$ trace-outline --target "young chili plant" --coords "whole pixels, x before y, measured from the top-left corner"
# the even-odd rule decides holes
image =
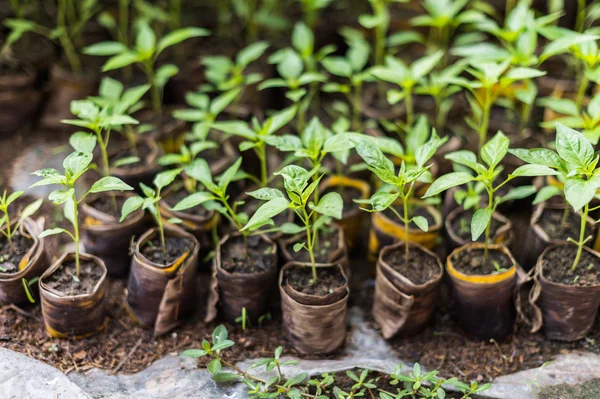
[[[579,237],[576,239],[569,237],[568,241],[577,245],[577,253],[572,265],[572,271],[575,272],[579,264],[583,248],[592,237],[585,237],[585,231],[589,212],[597,209],[600,207],[590,207],[590,202],[597,196],[597,192],[600,187],[600,168],[597,167],[599,156],[595,154],[592,145],[584,135],[557,122],[556,127],[556,152],[549,149],[541,148],[528,150],[520,149],[510,150],[511,153],[527,163],[524,167],[534,168],[543,172],[545,176],[558,175],[564,181],[563,190],[565,199],[575,212],[580,212],[581,220]]]
[[[331,223],[332,219],[342,219],[343,201],[339,193],[333,192],[327,193],[315,203],[311,199],[323,175],[309,181],[317,171],[314,167],[310,172],[299,166],[289,164],[274,174],[283,177],[285,190],[287,194],[287,198],[281,190],[270,188],[262,188],[247,194],[254,198],[267,201],[265,204],[261,205],[242,230],[256,230],[266,225],[274,225],[272,218],[288,209],[292,209],[305,226],[290,224],[274,227],[271,231],[281,231],[285,233],[296,234],[304,231],[306,235],[306,241],[296,243],[293,247],[294,251],[307,250],[309,254],[313,277],[311,284],[317,284],[317,271],[315,259],[315,251],[319,245],[318,237],[321,230]]]
[[[0,218],[0,232],[7,240],[10,246],[11,250],[14,250],[13,239],[25,219],[33,215],[41,206],[43,201],[41,198],[27,205],[21,212],[17,222],[14,227],[10,227],[12,223],[10,218],[9,207],[12,203],[25,193],[22,191],[16,191],[7,196],[6,189],[1,197],[0,195],[0,214],[2,215]]]
[[[502,171],[501,163],[508,152],[510,141],[500,130],[491,140],[483,145],[480,152],[480,157],[485,164],[477,162],[477,157],[473,152],[465,150],[457,151],[446,155],[447,159],[472,170],[474,174],[463,172],[455,172],[444,175],[435,180],[428,189],[423,198],[427,198],[438,194],[450,188],[473,182],[481,183],[484,187],[488,198],[487,206],[482,206],[474,212],[471,222],[471,235],[473,241],[477,241],[481,235],[485,233],[483,264],[487,263],[492,215],[500,204],[509,201],[525,198],[535,193],[536,189],[532,186],[522,186],[511,189],[508,193],[503,196],[499,195],[498,191],[514,178],[522,176],[544,176],[553,171],[548,167],[525,165],[518,168],[504,180],[497,182],[499,176]]]
[[[77,150],[66,157],[63,162],[64,173],[52,168],[39,169],[31,174],[44,178],[30,186],[32,187],[51,185],[59,185],[63,188],[51,192],[48,197],[54,204],[63,206],[65,218],[72,224],[74,233],[62,228],[54,228],[43,231],[39,236],[40,238],[57,234],[65,233],[75,242],[76,280],[80,276],[80,234],[78,214],[79,206],[89,194],[111,191],[126,191],[134,189],[117,178],[110,176],[105,176],[96,181],[83,195],[78,195],[77,181],[89,170],[93,157],[92,152],[95,146],[95,137],[90,135],[81,135],[75,134],[71,139],[71,143],[75,148],[89,150],[85,152]]]
[[[600,94],[595,94],[590,100],[586,107],[578,107],[575,101],[567,98],[546,97],[539,100],[539,104],[552,110],[563,116],[553,120],[541,123],[541,126],[545,128],[553,128],[559,123],[573,129],[580,129],[582,134],[595,146],[600,138]]]
[[[85,54],[97,56],[111,56],[102,67],[103,72],[120,69],[133,64],[137,64],[145,74],[150,87],[152,109],[155,114],[160,114],[162,107],[162,90],[169,79],[178,73],[178,67],[172,64],[165,64],[156,69],[156,64],[159,56],[167,49],[191,38],[205,36],[209,34],[207,30],[195,27],[187,27],[170,32],[158,40],[155,33],[147,21],[141,20],[137,25],[137,33],[135,46],[129,47],[119,41],[112,41],[96,43],[84,49]]]

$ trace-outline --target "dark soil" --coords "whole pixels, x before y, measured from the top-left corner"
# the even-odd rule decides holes
[[[33,239],[23,236],[17,232],[16,232],[12,238],[13,247],[11,247],[7,239],[4,236],[0,242],[0,273],[13,274],[19,272],[19,264],[24,256],[25,256],[33,244]]]
[[[431,228],[436,222],[434,218],[427,210],[427,208],[421,207],[409,207],[409,217],[421,216],[426,218],[430,227]],[[399,224],[403,224],[396,215],[393,211],[388,208],[384,211],[384,215],[391,220]],[[393,205],[394,209],[401,215],[403,215],[404,207],[400,205]],[[416,229],[420,231],[420,229],[413,221],[409,225],[409,229]]]
[[[558,209],[553,209],[545,208],[537,222],[548,235],[551,240],[561,240],[565,241],[569,238],[575,239],[579,237],[581,220],[580,216],[572,211],[569,206],[569,212],[564,224],[562,222],[564,210]],[[587,224],[585,235],[587,236],[592,234],[592,228]]]
[[[167,204],[171,207],[174,207],[178,203],[185,198],[190,195],[184,188],[180,188],[180,189],[168,194],[164,199]],[[183,211],[183,212],[200,217],[205,217],[209,215],[209,212],[204,206],[200,205]]]
[[[342,198],[343,202],[343,217],[347,217],[350,213],[355,212],[359,209],[359,204],[355,203],[352,199],[358,199],[362,197],[362,192],[358,189],[353,187],[341,186],[336,186],[334,187],[330,187],[321,193],[320,192],[321,197],[330,192],[336,192],[340,194]]]
[[[406,266],[405,248],[402,246],[393,251],[388,251],[382,260],[416,285],[422,285],[440,275],[441,271],[438,263],[435,258],[416,248],[409,248],[409,262]]]
[[[74,295],[89,294],[93,292],[95,287],[103,274],[102,270],[95,262],[82,259],[80,259],[80,273],[78,279],[76,276],[76,265],[74,260],[67,261],[60,266],[54,273],[44,280],[49,287],[66,295]]]
[[[88,203],[91,207],[116,219],[117,221],[120,220],[122,207],[127,198],[126,197],[118,196],[113,197],[109,194],[105,194],[97,197],[92,201]],[[126,219],[126,220],[133,216],[136,212],[132,212]]]
[[[247,240],[247,252],[243,237],[239,236],[234,236],[229,238],[225,244],[221,246],[221,260],[223,269],[231,273],[250,274],[263,272],[276,266],[276,261],[272,254],[276,249],[274,245],[264,240],[259,236],[250,236]]]
[[[190,239],[183,237],[179,237],[166,235],[165,238],[166,254],[163,253],[159,234],[157,232],[156,236],[144,243],[140,250],[142,255],[149,261],[159,265],[168,266],[170,265],[178,259],[187,251],[193,249],[193,243]]]
[[[544,277],[553,282],[562,284],[578,286],[591,286],[600,284],[600,258],[599,258],[584,250],[581,255],[579,265],[574,273],[571,269],[572,265],[576,256],[577,248],[575,245],[559,246],[545,253],[543,264]]]
[[[315,245],[314,251],[315,263],[329,263],[332,261],[331,257],[331,253],[338,250],[339,239],[337,229],[331,229],[327,230],[321,229],[319,232],[319,236]],[[296,253],[293,248],[293,247],[296,242],[290,242],[286,248],[288,252],[296,262],[311,262],[310,255],[307,249],[302,249]],[[304,234],[299,236],[298,243],[305,239],[306,235]]]
[[[486,261],[484,264],[484,249],[474,248],[469,248],[454,255],[452,261],[455,269],[464,274],[469,275],[489,275],[497,273],[499,268],[503,272],[511,268],[513,264],[510,258],[502,252],[491,250],[488,251],[488,256]]]
[[[453,220],[451,225],[453,230],[455,234],[463,240],[467,242],[472,242],[471,227],[471,221],[475,210],[467,210],[461,214]],[[490,230],[490,239],[493,237],[498,229],[505,225],[492,217],[491,221]],[[483,234],[478,238],[477,242],[485,242],[485,234]]]
[[[308,266],[306,267],[295,267],[286,269],[282,281],[289,285],[297,291],[308,295],[323,296],[329,295],[336,289],[341,287],[346,284],[346,280],[337,267],[317,268],[317,284],[312,284],[313,278],[312,267]]]
[[[143,141],[139,141],[136,146],[136,154],[127,146],[118,151],[110,156],[109,160],[111,165],[121,159],[136,156],[141,160],[138,162],[119,166],[119,169],[133,169],[148,165],[149,161],[148,157],[151,153],[151,149],[149,145]]]

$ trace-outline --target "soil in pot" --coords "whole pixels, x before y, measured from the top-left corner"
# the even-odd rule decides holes
[[[76,265],[74,260],[64,262],[59,269],[54,272],[50,277],[44,281],[47,286],[68,296],[87,294],[92,293],[103,275],[103,270],[95,262],[87,260],[80,259],[80,274],[77,282],[76,277]]]
[[[582,252],[579,265],[574,272],[570,269],[576,256],[577,248],[576,245],[558,246],[552,250],[547,252],[543,259],[544,278],[555,283],[582,287],[593,286],[600,284],[600,259],[587,251]]]
[[[363,196],[363,192],[357,188],[346,186],[340,185],[338,186],[330,187],[320,193],[321,197],[331,192],[335,192],[339,193],[342,198],[343,202],[343,218],[350,216],[349,214],[359,208],[358,204],[353,201]]]
[[[23,258],[27,253],[33,244],[33,239],[22,235],[18,232],[16,232],[12,239],[13,246],[10,245],[7,239],[3,239],[0,243],[0,273],[6,273],[10,274],[19,272],[19,264]]]
[[[247,238],[247,249],[243,236],[233,236],[221,247],[222,259],[222,268],[231,273],[247,274],[264,272],[275,266],[273,256],[271,256],[274,249],[273,245],[267,241],[262,239],[258,236],[251,236]]]
[[[319,231],[319,235],[316,243],[315,244],[314,251],[315,263],[329,263],[333,260],[330,259],[330,253],[338,249],[339,239],[337,229],[323,229]],[[305,249],[295,252],[293,248],[295,242],[290,242],[287,246],[288,253],[292,255],[295,262],[311,263],[311,261],[309,252]]]
[[[194,245],[192,241],[185,237],[172,236],[166,235],[165,238],[166,253],[163,253],[160,237],[157,233],[156,236],[146,241],[143,248],[141,248],[141,254],[149,261],[155,264],[165,266],[169,266],[187,252],[191,251]]]
[[[484,248],[467,248],[469,249],[456,253],[452,258],[452,262],[455,269],[460,272],[466,275],[490,275],[510,269],[513,265],[511,258],[502,252],[489,249],[486,261],[484,262]]]
[[[569,210],[566,220],[563,222],[564,209],[558,209],[544,208],[542,214],[537,222],[546,233],[551,240],[561,240],[565,241],[569,238],[575,238],[579,236],[580,232],[581,216]],[[587,224],[585,235],[588,236],[592,234],[592,228]]]
[[[406,259],[404,250],[388,251],[383,258],[383,261],[389,265],[395,270],[411,281],[414,285],[422,285],[436,278],[440,273],[440,268],[437,260],[421,250],[411,247],[409,250],[409,261],[407,266]]]
[[[471,221],[474,214],[474,210],[468,210],[461,213],[461,215],[452,221],[452,228],[455,234],[463,240],[469,243],[472,239],[471,228]],[[491,219],[490,234],[490,238],[494,236],[496,231],[504,225],[504,224],[494,218]],[[485,234],[483,234],[478,238],[477,242],[485,242]]]
[[[317,280],[316,284],[312,284],[313,275],[311,267],[293,267],[285,270],[283,280],[285,282],[295,290],[306,295],[312,295],[324,297],[330,294],[335,290],[345,285],[346,281],[345,277],[341,274],[339,268],[317,268]]]
[[[164,197],[165,202],[172,208],[182,200],[191,194],[184,189],[180,189],[170,193]],[[206,207],[201,206],[197,206],[192,208],[186,209],[184,213],[200,217],[206,217],[209,215],[210,211],[205,208]]]

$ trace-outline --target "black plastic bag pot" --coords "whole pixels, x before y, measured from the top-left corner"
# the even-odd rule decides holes
[[[324,297],[300,293],[292,288],[283,279],[286,270],[297,267],[312,267],[308,263],[289,262],[280,270],[279,285],[284,326],[288,338],[296,350],[305,354],[324,354],[333,352],[343,344],[346,333],[347,304],[349,296],[349,289],[347,283],[343,286]],[[339,268],[339,272],[345,277],[343,269],[340,265],[326,264],[317,264],[318,268]]]
[[[437,304],[443,273],[443,266],[436,254],[416,244],[411,244],[411,248],[416,248],[435,259],[439,267],[439,274],[425,283],[420,285],[415,284],[384,261],[386,254],[395,251],[404,251],[404,243],[398,243],[383,248],[378,259],[374,299],[372,311],[373,316],[382,329],[382,335],[386,340],[396,335],[408,336],[413,335],[421,331],[429,321]]]
[[[594,325],[595,320],[600,302],[600,285],[586,286],[569,285],[553,282],[545,278],[543,266],[545,256],[551,251],[561,246],[572,245],[567,243],[556,243],[547,247],[539,258],[535,268],[529,271],[527,277],[520,281],[517,302],[517,308],[519,315],[531,328],[531,332],[537,332],[542,328],[547,339],[563,341],[576,341],[584,338]],[[599,253],[584,246],[584,250],[599,258]]]
[[[468,225],[469,229],[469,240],[466,240],[460,237],[453,227],[453,223],[456,219],[461,217],[466,211],[462,207],[458,207],[449,213],[445,220],[445,231],[447,239],[447,249],[448,253],[459,247],[466,245],[472,242],[470,239],[470,228],[471,222],[470,219]],[[498,212],[494,212],[492,215],[493,220],[499,223],[501,227],[498,227],[490,238],[492,244],[502,244],[508,247],[512,241],[512,224],[510,220]]]
[[[42,313],[46,330],[53,338],[85,338],[96,334],[104,329],[108,322],[108,317],[105,311],[106,268],[102,260],[92,255],[80,253],[80,259],[93,262],[103,272],[91,294],[67,295],[52,288],[47,284],[54,273],[62,266],[65,261],[74,261],[75,253],[65,253],[52,264],[41,277],[39,282]]]
[[[178,228],[168,227],[165,231],[165,235],[186,238],[193,243],[192,248],[169,265],[165,266],[151,262],[142,255],[141,248],[150,240],[160,233],[157,228],[151,229],[144,233],[135,244],[128,284],[127,307],[132,317],[140,324],[145,327],[153,330],[155,336],[165,334],[177,326],[185,316],[189,315],[195,308],[195,275],[200,245],[194,236]]]
[[[264,235],[248,237],[249,245],[253,245],[254,240],[256,245],[260,245],[260,241],[267,244],[271,251],[263,256],[270,258],[270,267],[260,272],[248,273],[231,272],[223,267],[223,259],[229,255],[223,251],[228,243],[240,238],[239,234],[227,235],[218,243],[213,261],[213,272],[211,290],[207,312],[206,321],[213,321],[217,314],[217,309],[224,320],[234,324],[236,318],[242,316],[242,309],[245,308],[248,319],[253,323],[257,321],[259,317],[267,313],[277,278],[277,245]]]
[[[132,237],[139,235],[145,230],[145,224],[144,211],[140,209],[131,214],[127,219],[119,224],[119,217],[108,214],[93,207],[94,199],[99,197],[90,197],[81,206],[80,213],[82,220],[82,241],[87,252],[102,259],[106,266],[109,276],[126,276],[129,271],[131,261],[130,249]],[[117,192],[111,194],[118,198],[124,199],[133,195],[126,193]]]
[[[446,268],[450,281],[454,315],[459,325],[467,335],[483,340],[495,339],[501,340],[512,334],[514,325],[515,315],[514,297],[517,280],[517,271],[519,267],[508,249],[503,245],[488,245],[489,250],[502,252],[510,258],[512,265],[507,271],[485,275],[467,275],[457,270],[454,266],[452,260],[457,253],[474,249],[482,250],[485,245],[481,243],[471,243],[457,249],[451,253],[446,262]]]
[[[34,86],[36,81],[37,74],[33,67],[27,66],[21,71],[4,75],[0,75],[0,133],[11,133],[19,129],[24,125],[33,120],[33,114],[37,111],[40,104],[41,94]]]
[[[20,234],[29,237],[33,242],[27,253],[22,259],[19,265],[19,271],[15,273],[4,273],[0,272],[0,304],[19,304],[28,302],[28,298],[22,282],[23,278],[28,282],[35,278],[42,275],[49,265],[49,260],[45,248],[43,238],[38,238],[38,235],[43,231],[44,219],[42,218],[35,221],[27,217],[23,222],[20,228]],[[31,289],[37,292],[38,284],[32,284]],[[19,221],[15,220],[10,225],[14,225]]]

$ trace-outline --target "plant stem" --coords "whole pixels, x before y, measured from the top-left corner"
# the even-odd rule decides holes
[[[560,229],[562,232],[566,226],[567,221],[569,214],[570,206],[567,204],[565,204],[565,208],[561,219]]]
[[[76,271],[78,280],[80,276],[80,254],[79,243],[80,239],[79,232],[78,209],[78,202],[74,192],[72,197],[73,207],[73,221],[72,221],[74,228],[75,253]]]
[[[62,30],[62,34],[58,37],[61,44],[71,67],[72,72],[78,76],[81,72],[81,64],[71,39],[68,27],[66,23],[65,16],[65,11],[67,7],[66,0],[59,0],[57,16],[57,23],[58,27]]]
[[[589,204],[586,204],[583,211],[581,215],[581,220],[579,240],[577,244],[578,247],[576,256],[572,265],[571,270],[575,272],[580,261],[581,256],[584,245],[585,231],[589,209]]]
[[[584,25],[585,19],[586,0],[578,0],[577,4],[577,13],[575,25],[575,31],[580,33],[583,32]]]
[[[118,32],[120,40],[126,47],[129,47],[129,39],[128,35],[129,31],[129,0],[119,0],[119,11],[118,22],[119,26],[118,28]],[[127,65],[123,70],[123,74],[126,81],[131,81],[133,75],[133,71],[131,65]]]
[[[589,80],[586,75],[584,70],[582,75],[579,88],[576,99],[576,105],[578,110],[581,110],[581,106],[586,92],[589,84]]]
[[[408,267],[409,261],[409,220],[408,215],[409,217],[408,208],[408,195],[403,195],[403,207],[404,227],[404,231],[405,253],[405,266]]]
[[[151,96],[152,109],[155,114],[160,115],[161,111],[161,101],[159,89],[157,85],[156,77],[151,60],[146,60],[143,64],[146,75],[151,86],[150,90]]]
[[[156,220],[159,230],[160,237],[163,256],[166,256],[166,248],[165,235],[164,228],[161,215],[160,216],[160,211],[157,207],[156,210],[156,214],[155,216]]]
[[[442,127],[444,123],[443,118],[441,107],[442,100],[440,95],[436,95],[434,96],[433,96],[436,107],[435,127],[438,133],[438,134],[442,134]]]
[[[307,241],[306,246],[310,256],[312,271],[313,278],[311,284],[311,285],[315,285],[317,281],[317,275],[316,264],[314,254],[314,237],[310,234],[312,234],[310,222],[310,216],[306,211],[304,206],[302,209],[304,215],[302,218],[305,224],[306,231],[307,235]]]
[[[260,177],[261,187],[265,187],[267,184],[267,170],[266,151],[266,147],[264,142],[261,142],[256,148],[256,152],[260,162],[260,173],[261,173]]]
[[[14,250],[14,247],[12,238],[11,227],[11,223],[9,215],[8,209],[6,209],[6,226],[7,224],[6,231],[6,236],[8,240],[11,250],[15,251]]]
[[[406,93],[405,103],[406,105],[406,114],[407,120],[406,119],[407,126],[407,131],[411,129],[413,125],[414,113],[413,109],[412,92],[412,87],[408,87],[405,89]]]
[[[484,254],[483,264],[484,266],[487,262],[489,249],[489,242],[491,223],[491,217],[490,220],[487,224],[485,231]],[[486,189],[488,193],[488,208],[493,210],[493,197],[494,189],[491,187],[486,187]]]
[[[491,87],[487,86],[485,89],[485,95],[483,107],[483,114],[479,131],[479,147],[478,156],[480,157],[481,149],[487,140],[487,136],[489,123],[490,113],[492,103],[491,100]]]
[[[362,83],[359,83],[354,86],[354,96],[352,102],[353,111],[352,114],[352,128],[355,130],[361,130],[361,122],[360,118],[361,114],[362,92]]]

